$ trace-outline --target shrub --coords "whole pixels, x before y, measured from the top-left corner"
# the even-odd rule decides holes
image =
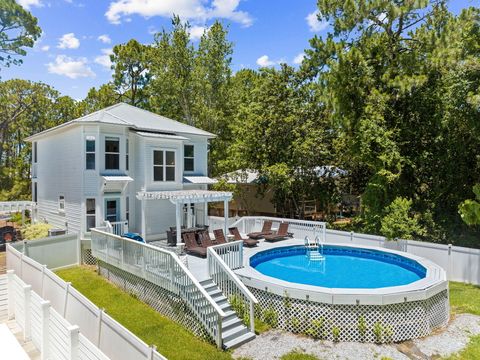
[[[322,318],[318,318],[320,319],[312,320],[310,326],[307,330],[306,335],[310,336],[316,339],[321,339],[325,337],[324,330],[324,319]]]
[[[40,223],[36,224],[34,224],[26,226],[22,228],[22,235],[25,240],[32,240],[44,238],[48,236],[48,230],[52,228],[52,225],[48,224]]]
[[[365,318],[361,314],[358,319],[358,330],[361,337],[363,339],[365,335],[367,330],[367,326]]]
[[[335,327],[332,328],[333,341],[336,342],[340,341],[339,340],[340,334],[340,328],[335,326]]]
[[[293,333],[298,333],[300,328],[300,325],[301,323],[299,319],[295,317],[293,317],[290,319],[290,323],[292,330]]]
[[[373,332],[375,337],[376,343],[380,344],[381,343],[382,343],[383,334],[383,330],[384,330],[382,325],[380,322],[376,322],[373,327]]]
[[[420,216],[417,214],[412,214],[411,208],[413,200],[401,197],[397,197],[386,209],[386,214],[381,221],[381,232],[387,239],[392,240],[396,238],[411,239],[416,235],[420,236],[425,234],[425,230],[419,223]]]
[[[272,328],[276,328],[278,324],[278,315],[276,311],[271,307],[270,307],[264,311],[263,314],[263,318],[264,322],[271,326]]]

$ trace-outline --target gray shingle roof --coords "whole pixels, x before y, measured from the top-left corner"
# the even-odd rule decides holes
[[[76,119],[70,121],[31,136],[25,140],[31,140],[36,137],[55,130],[76,124],[87,123],[100,123],[127,126],[137,130],[160,132],[175,134],[186,134],[210,137],[215,137],[215,135],[206,131],[197,128],[168,118],[124,103],[117,104]]]

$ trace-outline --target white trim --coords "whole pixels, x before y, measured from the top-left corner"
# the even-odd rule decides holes
[[[161,148],[153,147],[152,150],[152,164],[151,162],[152,175],[151,180],[153,184],[173,183],[177,183],[177,149],[167,148]],[[172,168],[172,165],[166,165],[166,152],[174,152],[174,163],[173,167],[174,171],[174,180],[166,180],[166,171],[167,167]],[[155,165],[155,151],[159,151],[163,152],[163,165]],[[155,174],[155,167],[159,167],[163,168],[163,180],[154,180]]]
[[[173,203],[177,203],[181,204],[188,203],[198,203],[213,202],[230,201],[233,195],[231,192],[213,191],[197,189],[195,190],[183,190],[161,191],[142,191],[137,193],[137,199],[142,200],[169,200]]]

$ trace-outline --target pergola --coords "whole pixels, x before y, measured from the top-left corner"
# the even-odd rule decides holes
[[[208,203],[213,202],[219,202],[223,201],[224,205],[224,233],[227,234],[228,218],[228,203],[232,198],[232,192],[201,190],[199,189],[191,190],[156,191],[148,191],[138,192],[136,197],[141,201],[142,207],[142,237],[146,240],[146,226],[145,205],[146,201],[157,200],[168,200],[176,206],[176,236],[177,244],[181,244],[181,213],[183,205],[187,204],[190,209],[190,204],[194,204],[203,203],[205,207],[204,209],[205,223],[207,223],[208,217]]]

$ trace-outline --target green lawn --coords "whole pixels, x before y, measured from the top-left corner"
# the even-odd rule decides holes
[[[186,359],[190,360],[201,359],[231,359],[231,354],[219,350],[213,345],[197,338],[182,326],[163,316],[144,303],[136,299],[117,287],[113,285],[97,274],[93,269],[84,267],[75,267],[55,272],[64,280],[72,282],[73,286],[100,308],[105,308],[106,312],[148,344],[155,344],[158,351],[169,359]]]

